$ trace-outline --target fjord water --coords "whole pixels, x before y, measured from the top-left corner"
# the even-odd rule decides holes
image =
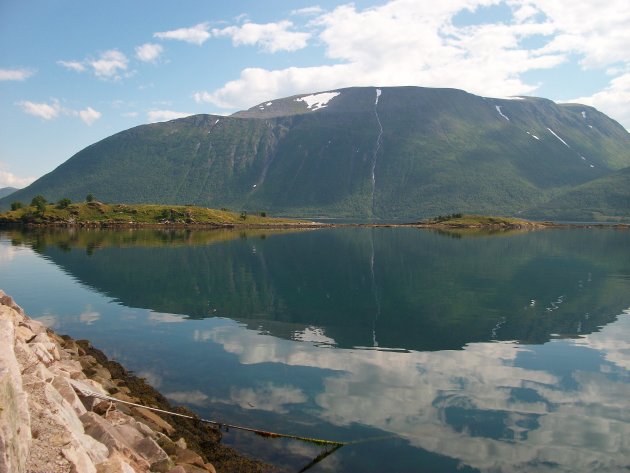
[[[562,471],[573,472],[620,471],[630,466],[630,231],[605,229],[563,229],[504,234],[441,233],[409,228],[347,228],[297,232],[148,230],[4,232],[0,234],[0,286],[33,317],[41,319],[61,333],[88,340],[147,380],[175,403],[188,405],[202,417],[303,436],[353,442],[313,465],[309,471],[361,472]],[[289,471],[299,471],[322,452],[321,448],[293,440],[265,439],[232,430],[224,434],[225,442]]]

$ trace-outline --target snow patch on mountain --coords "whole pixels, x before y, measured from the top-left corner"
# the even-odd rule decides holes
[[[548,131],[552,133],[557,139],[563,143],[566,147],[570,148],[570,146],[561,138],[557,135],[554,131],[547,127]]]
[[[502,113],[501,106],[497,105],[495,105],[495,107],[500,116],[504,118],[508,121],[510,121],[509,117]]]
[[[341,94],[339,92],[325,92],[323,93],[315,94],[297,98],[296,97],[295,101],[302,101],[307,104],[307,108],[314,111],[327,106],[330,101],[334,98]]]
[[[378,105],[379,97],[380,97],[382,92],[381,89],[376,89],[376,95],[375,102],[375,106]]]
[[[582,111],[581,114],[584,119],[586,119],[586,112],[584,111]]]
[[[537,136],[533,134],[528,131],[526,133],[531,136],[537,140],[539,140],[541,139]]]

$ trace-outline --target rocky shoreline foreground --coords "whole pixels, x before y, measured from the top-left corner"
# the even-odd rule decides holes
[[[58,335],[40,323],[28,317],[13,299],[0,290],[0,473],[139,473],[150,472],[173,473],[256,472],[271,471],[271,466],[245,458],[220,443],[221,433],[219,429],[192,419],[156,413],[149,410],[83,395],[86,390],[130,402],[194,416],[193,412],[181,407],[175,408],[156,390],[93,347],[86,341]]]

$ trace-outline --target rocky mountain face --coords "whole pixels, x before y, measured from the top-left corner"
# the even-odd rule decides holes
[[[630,135],[621,125],[593,108],[575,104],[558,104],[546,99],[529,97],[485,98],[454,89],[434,89],[415,87],[365,87],[336,90],[269,101],[228,117],[204,115],[131,128],[88,147],[28,187],[0,201],[2,208],[17,200],[27,202],[38,193],[53,201],[65,197],[82,201],[89,192],[106,202],[188,204],[298,216],[324,216],[385,219],[408,219],[452,212],[518,214],[531,211],[541,217],[554,214],[547,204],[582,185],[611,177],[615,172],[630,166]],[[615,206],[604,209],[594,208],[584,219],[623,215],[624,209]],[[586,194],[575,197],[575,205],[583,207]]]

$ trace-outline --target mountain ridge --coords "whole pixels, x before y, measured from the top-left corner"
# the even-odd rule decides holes
[[[38,193],[51,200],[67,197],[80,201],[88,192],[107,202],[189,204],[256,211],[263,210],[277,214],[310,217],[318,215],[354,218],[414,218],[454,212],[490,214],[518,214],[536,208],[574,188],[630,166],[630,135],[623,127],[594,108],[577,104],[557,104],[547,99],[527,97],[485,98],[455,89],[434,89],[415,87],[359,87],[320,92],[270,100],[230,116],[195,115],[173,121],[139,126],[117,133],[80,151],[53,171],[12,196],[11,200],[28,200]],[[0,207],[8,207],[7,198],[0,200]]]

